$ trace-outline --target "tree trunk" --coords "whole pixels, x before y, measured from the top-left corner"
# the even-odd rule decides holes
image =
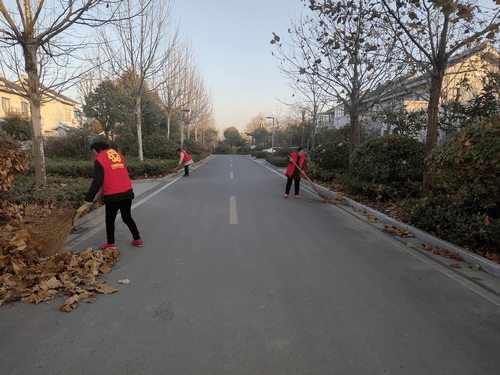
[[[428,109],[428,117],[426,141],[426,145],[425,156],[427,157],[431,152],[435,146],[437,141],[437,125],[439,102],[442,85],[444,74],[444,68],[442,71],[438,71],[438,73],[432,77],[430,95]],[[424,194],[428,193],[432,184],[432,179],[427,168],[425,168],[423,176],[423,184]]]
[[[142,133],[142,126],[141,105],[141,98],[139,94],[136,100],[136,112],[137,130],[138,152],[139,159],[142,163],[144,159],[143,154]]]
[[[41,121],[41,109],[39,89],[39,80],[36,62],[36,45],[31,41],[27,41],[27,43],[23,45],[25,60],[26,71],[28,78],[29,100],[32,120],[33,134],[33,142],[34,162],[36,182],[39,185],[46,185],[46,176],[43,139]]]
[[[170,139],[170,123],[171,115],[172,114],[168,113],[167,120],[167,139]]]

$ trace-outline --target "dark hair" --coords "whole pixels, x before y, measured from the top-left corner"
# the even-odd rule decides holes
[[[297,152],[299,152],[305,149],[301,148],[303,147],[299,147],[297,150]]]
[[[176,152],[179,152],[183,150],[181,148],[177,148]]]
[[[103,141],[99,141],[92,144],[91,144],[90,148],[98,153],[99,153],[102,151],[110,148],[109,144],[108,144]]]

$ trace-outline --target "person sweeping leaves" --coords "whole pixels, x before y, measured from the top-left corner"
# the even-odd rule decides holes
[[[287,179],[286,190],[284,197],[288,198],[292,183],[294,180],[295,194],[295,198],[300,199],[299,193],[300,185],[300,181],[303,176],[300,170],[305,171],[307,167],[306,164],[303,147],[299,147],[297,151],[290,154],[289,157],[289,161],[286,172]],[[299,168],[296,167],[298,164]]]
[[[91,207],[93,199],[101,187],[104,195],[107,243],[100,246],[100,249],[105,249],[109,247],[115,247],[115,221],[118,211],[120,211],[122,219],[129,229],[133,237],[132,245],[139,247],[143,247],[143,241],[140,236],[136,225],[131,215],[131,208],[134,195],[133,189],[126,165],[123,156],[114,150],[110,148],[108,144],[104,142],[97,142],[90,145],[95,154],[94,165],[94,179],[85,198],[86,207]]]
[[[177,168],[184,162],[185,175],[182,175],[186,177],[189,176],[189,165],[193,164],[193,160],[192,159],[185,151],[180,148],[178,148],[177,151],[180,158],[178,167]]]

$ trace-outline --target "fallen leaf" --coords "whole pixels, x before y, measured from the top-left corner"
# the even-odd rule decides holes
[[[483,279],[479,277],[473,277],[473,280],[482,281]]]
[[[131,281],[127,278],[128,279],[118,280],[118,283],[123,284],[129,284],[130,282]]]
[[[472,270],[478,270],[480,269],[480,265],[478,264],[471,264],[470,267]]]
[[[408,243],[405,245],[411,248],[415,248],[418,246],[412,243]]]
[[[103,294],[110,294],[118,291],[118,289],[113,288],[105,284],[99,283],[97,283],[93,285],[96,291]]]
[[[450,266],[457,269],[461,269],[462,267],[458,264],[451,264]]]

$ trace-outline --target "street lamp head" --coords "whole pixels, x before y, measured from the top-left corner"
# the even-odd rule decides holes
[[[274,121],[274,118],[272,117],[265,117],[268,119],[273,119]]]
[[[191,110],[189,109],[186,109],[182,110],[182,112],[188,112]]]

